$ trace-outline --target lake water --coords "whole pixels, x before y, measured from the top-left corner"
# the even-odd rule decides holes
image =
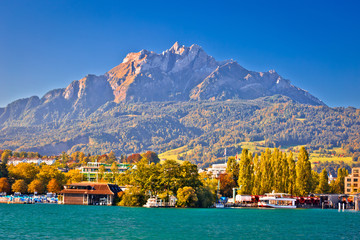
[[[138,208],[95,206],[52,205],[44,204],[26,205],[8,204],[0,204],[0,239],[305,239],[360,239],[360,212],[313,209],[154,209]]]

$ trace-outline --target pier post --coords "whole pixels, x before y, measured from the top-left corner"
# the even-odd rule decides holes
[[[343,203],[342,206],[342,211],[344,211],[345,207],[345,203]]]
[[[355,207],[355,211],[359,211],[359,199],[357,195],[355,198],[354,196]]]
[[[341,209],[341,203],[339,201],[338,206],[338,210],[340,213]]]

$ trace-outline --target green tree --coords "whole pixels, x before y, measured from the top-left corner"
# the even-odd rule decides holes
[[[112,177],[112,181],[114,182],[116,178],[116,177],[119,173],[119,171],[118,167],[117,162],[113,162],[111,166]]]
[[[216,193],[218,184],[218,180],[210,176],[205,172],[203,172],[199,174],[200,180],[203,186],[204,187],[208,188],[211,192],[213,195],[215,199],[216,197]]]
[[[284,192],[283,179],[284,172],[283,174],[283,172],[284,170],[282,166],[282,154],[277,147],[276,149],[275,147],[273,154],[272,153],[272,158],[274,174],[274,183],[273,190],[275,190],[277,192]]]
[[[21,152],[20,153],[20,158],[26,158],[27,156],[27,152],[23,151]]]
[[[288,162],[286,153],[281,153],[281,166],[280,166],[282,170],[281,169],[282,174],[281,183],[279,190],[280,192],[284,192],[284,193],[288,191],[289,187],[289,183],[290,171]]]
[[[261,163],[260,170],[261,168],[261,186],[260,193],[258,194],[262,194],[271,192],[273,190],[274,182],[274,174],[273,165],[271,160],[272,156],[270,149],[266,149],[265,152],[262,152],[261,155],[260,159]]]
[[[180,169],[179,176],[175,177],[179,179],[178,180],[176,183],[177,184],[179,188],[187,186],[193,187],[195,189],[201,185],[201,182],[199,178],[198,170],[197,165],[193,164],[188,161],[184,161],[180,166],[179,171]]]
[[[287,188],[289,189],[286,191],[292,195],[294,195],[296,192],[296,166],[295,162],[293,158],[293,154],[290,150],[290,153],[287,159],[288,164],[289,168],[289,172],[288,183]]]
[[[19,179],[17,180],[16,180],[12,186],[12,191],[15,192],[26,193],[28,188],[27,189],[27,185],[26,183],[23,179]]]
[[[237,185],[239,174],[239,165],[235,158],[236,157],[229,157],[227,163],[226,173],[230,173],[234,180]]]
[[[65,152],[63,151],[61,155],[62,156],[60,156],[62,161],[68,161],[69,159],[69,155]]]
[[[240,162],[239,165],[239,173],[238,184],[239,188],[241,185],[241,189],[239,190],[240,194],[251,194],[253,185],[252,186],[253,176],[253,168],[252,164],[251,159],[252,158],[251,153],[249,153],[247,149],[243,149]]]
[[[119,203],[120,206],[143,206],[146,202],[145,194],[137,187],[130,187],[129,189],[125,191],[121,198],[121,200]]]
[[[318,186],[319,186],[320,180],[320,176],[317,172],[312,170],[311,173],[311,187],[310,192],[315,192]]]
[[[127,178],[129,182],[126,184],[128,184],[139,187],[140,191],[144,193],[148,193],[150,191],[151,195],[157,195],[157,194],[162,187],[160,185],[161,180],[161,175],[162,175],[160,170],[161,168],[160,164],[156,164],[152,163],[149,165],[147,161],[143,159],[136,164],[136,168],[131,169],[130,171],[125,174],[121,174],[123,179]]]
[[[259,154],[255,154],[254,161],[253,159],[254,165],[254,180],[253,185],[252,194],[256,195],[260,194],[261,190],[261,166],[260,161],[258,155]]]
[[[180,164],[173,160],[166,160],[161,166],[160,172],[161,171],[160,183],[162,187],[162,189],[176,193],[179,187],[180,177]]]
[[[11,156],[12,156],[12,151],[10,150],[4,150],[1,156],[2,163],[5,163],[6,164]]]
[[[296,166],[296,177],[297,175],[296,182],[296,189],[298,194],[303,196],[308,194],[311,191],[312,187],[312,179],[311,164],[309,160],[309,156],[305,148],[301,147],[298,157],[298,160]]]
[[[105,175],[106,169],[104,165],[100,165],[98,171],[99,171],[98,176],[99,179],[97,180],[103,181],[101,180],[105,180]]]
[[[10,194],[10,185],[6,177],[2,177],[1,179],[0,177],[0,193],[5,192],[8,194],[9,192]]]
[[[3,177],[7,178],[8,176],[8,171],[7,164],[5,162],[1,162],[0,165],[0,178]]]
[[[177,192],[177,206],[182,207],[195,207],[198,200],[195,190],[191,187],[182,187],[184,188],[179,188]]]
[[[317,193],[329,193],[330,189],[330,187],[328,181],[328,174],[326,170],[327,169],[323,169],[321,173],[320,174],[319,184],[316,190]]]
[[[215,196],[212,192],[210,188],[206,186],[200,186],[196,191],[196,196],[197,194],[198,201],[196,204],[197,207],[204,208],[208,208],[208,207],[212,206],[215,201]]]
[[[347,170],[344,168],[340,168],[338,169],[337,178],[334,184],[332,191],[335,193],[341,194],[344,193],[345,183],[344,184],[345,179],[349,174]]]

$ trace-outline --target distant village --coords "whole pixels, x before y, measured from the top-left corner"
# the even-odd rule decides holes
[[[259,156],[252,154],[245,149],[240,156],[226,158],[223,163],[212,164],[209,168],[201,169],[189,162],[179,162],[172,160],[160,160],[157,154],[151,151],[141,154],[134,154],[117,158],[113,153],[97,156],[86,155],[79,152],[68,155],[64,153],[58,156],[48,157],[43,157],[36,153],[18,153],[8,150],[0,151],[1,156],[0,181],[0,202],[25,204],[46,203],[89,205],[108,205],[131,206],[160,207],[231,207],[320,208],[359,209],[358,203],[359,175],[360,168],[353,168],[350,175],[346,169],[338,169],[338,176],[334,177],[327,174],[325,169],[319,174],[312,171],[306,150],[296,160],[277,149],[266,151]],[[302,180],[297,179],[303,174]]]

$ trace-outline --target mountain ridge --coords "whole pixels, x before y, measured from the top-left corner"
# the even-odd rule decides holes
[[[35,96],[17,100],[0,109],[0,125],[9,120],[16,120],[30,114],[40,114],[46,122],[54,120],[54,116],[69,119],[88,115],[107,102],[140,102],[163,101],[197,101],[208,100],[213,101],[217,100],[221,101],[233,99],[252,99],[279,94],[284,95],[299,103],[314,105],[325,105],[323,102],[304,90],[292,85],[289,80],[283,78],[273,70],[266,72],[256,72],[247,70],[231,59],[219,62],[209,55],[198,45],[194,44],[187,47],[176,42],[171,48],[159,54],[148,50],[144,50],[127,54],[121,63],[102,75],[98,76],[90,74],[79,80],[75,80],[65,88],[55,89],[48,92],[41,98]]]

